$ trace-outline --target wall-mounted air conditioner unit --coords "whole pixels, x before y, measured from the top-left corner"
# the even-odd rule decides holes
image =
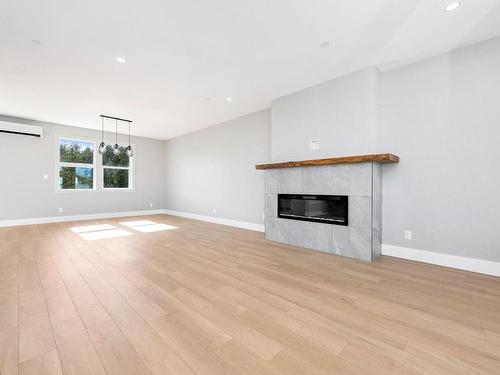
[[[0,133],[18,134],[19,135],[31,136],[41,138],[43,137],[43,129],[41,126],[16,123],[12,122],[0,121]]]

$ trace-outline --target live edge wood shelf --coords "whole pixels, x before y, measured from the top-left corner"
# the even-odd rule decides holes
[[[267,169],[288,168],[310,166],[327,165],[331,164],[354,163],[370,162],[387,163],[399,163],[399,157],[392,154],[386,153],[384,154],[358,155],[354,156],[337,157],[320,159],[293,161],[265,164],[259,164],[255,166],[256,169],[261,170]]]

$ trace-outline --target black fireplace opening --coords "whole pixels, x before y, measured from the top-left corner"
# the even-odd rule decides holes
[[[340,195],[309,195],[287,194],[278,194],[278,217],[286,219],[309,221],[348,226],[348,196]]]

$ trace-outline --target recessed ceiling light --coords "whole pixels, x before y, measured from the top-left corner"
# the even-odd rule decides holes
[[[330,42],[326,41],[325,41],[321,43],[320,46],[322,48],[326,48],[330,46]]]
[[[450,12],[455,10],[459,8],[461,4],[460,2],[451,2],[445,7],[445,11]]]
[[[124,64],[126,61],[127,60],[123,57],[116,57],[116,61],[119,63]]]
[[[227,97],[226,100],[227,101],[232,101],[233,99],[231,97]]]

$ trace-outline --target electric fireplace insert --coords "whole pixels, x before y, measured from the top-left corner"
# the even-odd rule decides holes
[[[347,226],[348,224],[348,196],[340,195],[309,195],[287,194],[278,194],[278,218],[326,223]]]

